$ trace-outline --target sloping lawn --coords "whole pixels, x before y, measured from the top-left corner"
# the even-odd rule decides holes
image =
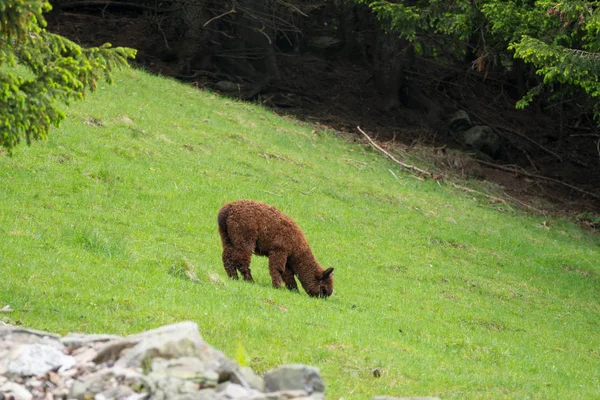
[[[416,180],[372,150],[250,104],[238,103],[133,69],[117,75],[116,85],[101,87],[84,102],[68,107],[68,120],[45,142],[17,148],[14,156],[0,155],[0,306],[9,305],[16,311],[0,314],[0,320],[55,332],[81,331],[126,334],[182,320],[197,321],[206,340],[233,358],[241,344],[251,358],[250,366],[260,373],[283,363],[305,363],[319,367],[327,383],[327,398],[366,399],[379,394],[478,399],[519,398],[588,399],[600,397],[600,238],[564,221],[552,220],[546,229],[542,219],[456,191],[437,182]],[[335,294],[326,301],[272,288],[265,258],[253,258],[254,284],[226,279],[215,215],[224,202],[245,198],[265,201],[278,207],[300,224],[321,264],[335,268]]]

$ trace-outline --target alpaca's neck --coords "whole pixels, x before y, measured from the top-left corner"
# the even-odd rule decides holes
[[[308,265],[318,264],[318,263],[311,250],[308,248],[293,254],[291,258],[293,266],[298,265],[303,265],[310,266]]]
[[[293,255],[289,260],[290,266],[298,277],[301,282],[304,286],[307,282],[311,282],[314,278],[314,277],[318,272],[322,272],[323,269],[318,262],[314,256],[310,248],[307,249]]]

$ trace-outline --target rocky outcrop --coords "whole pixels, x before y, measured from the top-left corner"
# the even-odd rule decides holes
[[[493,129],[488,126],[477,125],[473,125],[469,116],[464,110],[459,110],[448,118],[447,122],[448,132],[455,140],[473,150],[478,158],[495,160],[501,158],[508,145]]]
[[[68,399],[91,400],[125,399],[130,400],[294,400],[324,400],[325,384],[317,368],[299,364],[285,365],[267,372],[263,378],[247,367],[242,367],[208,344],[203,340],[194,322],[183,322],[129,336],[70,334],[64,337],[44,332],[10,326],[0,326],[0,400]]]

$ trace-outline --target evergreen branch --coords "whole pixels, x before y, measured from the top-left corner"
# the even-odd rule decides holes
[[[11,154],[13,148],[23,139],[29,144],[34,140],[47,139],[51,126],[57,126],[67,116],[58,106],[59,102],[84,99],[87,88],[93,90],[101,78],[111,83],[111,73],[114,69],[128,66],[128,59],[135,58],[135,50],[124,48],[113,48],[108,44],[96,48],[84,49],[75,43],[63,37],[46,32],[42,27],[44,23],[41,12],[50,8],[48,3],[41,0],[33,0],[25,2],[18,0],[5,0],[0,5],[0,31],[3,35],[0,44],[0,63],[19,64],[29,69],[33,76],[24,77],[17,74],[0,71],[0,144]]]

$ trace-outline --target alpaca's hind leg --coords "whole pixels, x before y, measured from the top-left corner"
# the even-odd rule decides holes
[[[224,266],[228,276],[234,279],[238,279],[237,269],[241,272],[244,280],[253,281],[249,266],[251,258],[251,253],[228,246],[224,248],[222,257]]]
[[[272,285],[276,288],[281,288],[282,278],[284,274],[287,257],[286,253],[278,252],[272,252],[268,255],[269,259],[269,272],[272,279]]]
[[[241,273],[244,280],[249,281],[253,281],[253,279],[250,268],[250,261],[251,253],[248,257],[248,261],[243,263],[239,264],[238,268]]]
[[[282,276],[283,280],[284,281],[286,286],[289,290],[298,291],[298,288],[296,280],[295,280],[293,272],[286,266]]]
[[[237,270],[235,266],[235,263],[232,257],[232,249],[230,248],[224,248],[222,255],[222,259],[225,270],[229,277],[233,279],[238,279],[238,275]]]

